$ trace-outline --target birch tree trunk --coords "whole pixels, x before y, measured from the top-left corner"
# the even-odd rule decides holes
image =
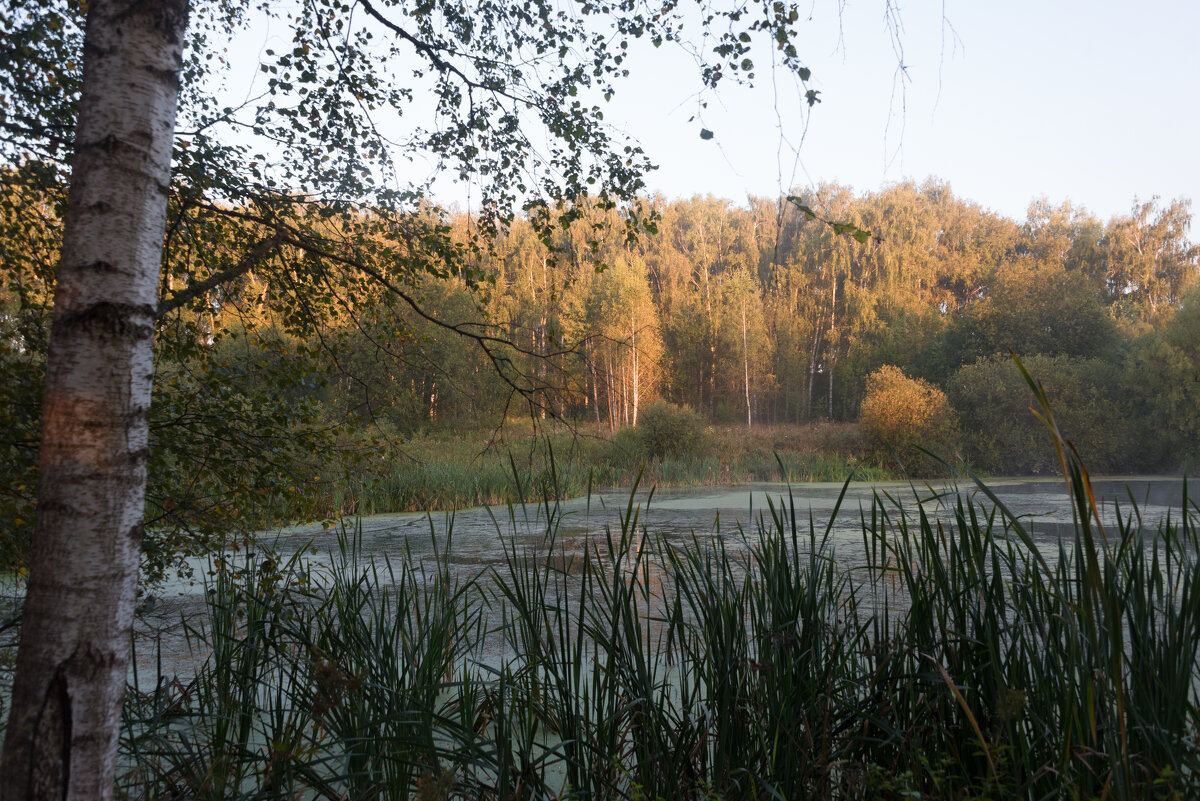
[[[812,421],[812,406],[815,378],[821,341],[821,332],[818,324],[814,329],[813,341],[811,350],[804,410],[805,422]]]
[[[601,425],[598,379],[596,367],[596,361],[597,355],[591,347],[591,340],[590,335],[585,342],[585,351],[589,354],[587,362],[591,377],[592,403],[594,410],[596,427],[598,432]]]
[[[637,425],[640,402],[640,371],[637,344],[637,325],[635,312],[631,311],[631,339],[632,369],[632,425]]]
[[[705,334],[708,340],[708,362],[706,366],[708,371],[707,379],[708,389],[708,409],[710,419],[715,418],[716,378],[717,366],[716,335],[717,329],[712,304],[711,285],[708,266],[705,262],[703,275],[704,289],[704,300],[706,315],[706,329]]]
[[[627,358],[621,356],[620,361],[620,383],[621,415],[622,425],[625,426],[629,425],[629,396],[627,384]]]
[[[830,345],[830,363],[828,373],[828,419],[832,421],[833,415],[834,371],[838,357],[838,346],[839,340],[836,327],[837,281],[836,272],[831,269],[831,297],[829,337]]]
[[[15,682],[0,771],[0,797],[7,799],[107,799],[112,798],[121,704],[125,687],[143,520],[155,313],[188,0],[92,0],[86,22],[84,67],[70,189],[56,289],[44,392],[37,515]]]
[[[834,420],[834,386],[836,365],[838,360],[838,355],[835,351],[832,358],[829,370],[828,381],[828,401],[827,414],[830,421]]]
[[[746,304],[743,300],[742,309],[742,327],[744,359],[744,379],[745,397],[747,413],[747,424],[748,428],[752,428],[751,397],[749,378],[748,357],[747,322],[746,315]]]
[[[605,357],[606,367],[606,395],[608,408],[610,433],[615,433],[616,429],[616,410],[614,392],[614,385],[611,358],[611,353]]]

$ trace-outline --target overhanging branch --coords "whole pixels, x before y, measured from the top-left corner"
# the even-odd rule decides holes
[[[157,318],[161,319],[167,314],[219,286],[244,275],[265,259],[268,254],[283,242],[283,230],[277,230],[274,234],[262,241],[234,265],[227,269],[216,273],[201,281],[195,283],[167,298],[160,300],[157,309]]]

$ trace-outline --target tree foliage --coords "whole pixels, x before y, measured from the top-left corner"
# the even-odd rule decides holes
[[[1001,268],[988,290],[986,296],[957,315],[942,338],[939,356],[943,367],[952,370],[955,365],[969,364],[993,354],[1013,351],[1023,355],[1098,357],[1108,355],[1117,342],[1115,321],[1103,303],[1097,286],[1080,274],[1056,265],[1018,262]]]
[[[948,393],[961,418],[967,460],[980,468],[995,473],[1051,474],[1061,469],[1059,458],[1046,437],[1044,427],[1030,412],[1029,389],[1012,358],[999,354],[960,368],[948,382]],[[1063,355],[1047,356],[1021,357],[1027,369],[1043,383],[1063,435],[1078,451],[1095,473],[1143,469],[1151,465],[1154,451],[1136,437],[1137,425],[1131,415],[1127,397],[1120,390],[1121,371],[1104,359]]]
[[[1193,290],[1160,329],[1146,335],[1135,343],[1125,367],[1122,391],[1135,405],[1144,447],[1152,448],[1161,461],[1174,461],[1193,472],[1200,463],[1200,292]]]
[[[897,366],[885,365],[868,376],[860,417],[868,442],[881,457],[897,459],[906,471],[920,475],[938,472],[937,462],[920,449],[927,451],[953,465],[958,444],[959,430],[957,416],[943,391],[922,379],[909,378]]]

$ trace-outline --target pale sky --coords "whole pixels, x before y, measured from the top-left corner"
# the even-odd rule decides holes
[[[1200,0],[842,0],[812,0],[810,18],[800,20],[801,52],[823,101],[809,114],[801,101],[802,89],[781,74],[773,83],[767,50],[755,53],[759,85],[752,92],[726,82],[704,109],[699,106],[697,69],[686,54],[666,44],[658,51],[645,42],[632,50],[626,64],[633,73],[604,111],[610,125],[637,138],[661,168],[646,178],[649,189],[672,199],[707,193],[742,204],[748,195],[768,196],[833,181],[864,193],[901,180],[935,177],[949,183],[955,194],[1020,221],[1034,197],[1084,207],[1103,221],[1129,211],[1134,199],[1200,197]],[[277,32],[259,27],[233,47],[260,91],[256,57],[262,47],[280,44]],[[447,179],[436,184],[438,202],[470,206],[470,199]],[[899,13],[899,28],[887,17],[888,4]],[[701,127],[714,131],[712,140],[701,140]]]
[[[780,121],[790,143],[797,144],[804,129],[795,87],[780,83],[781,116],[777,117],[769,78],[754,92],[722,90],[703,113],[704,126],[715,132],[714,140],[700,140],[699,121],[687,122],[697,109],[686,61],[647,49],[631,62],[635,83],[615,101],[607,119],[624,123],[662,167],[647,182],[669,198],[707,192],[741,202],[748,194],[773,196],[781,189],[833,181],[865,192],[899,180],[933,177],[948,181],[955,194],[1020,221],[1035,196],[1082,206],[1103,220],[1128,212],[1135,197],[1200,198],[1200,0],[1002,0],[913,0],[900,8],[900,38],[908,80],[900,83],[883,0],[847,0],[839,21],[836,4],[815,1],[805,32],[811,47],[804,55],[823,100],[814,110],[798,155],[780,140]]]

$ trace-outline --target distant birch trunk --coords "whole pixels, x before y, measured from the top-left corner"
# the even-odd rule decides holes
[[[747,328],[746,305],[744,300],[741,308],[744,360],[744,383],[747,414],[747,424],[748,428],[752,428],[751,398],[749,374],[748,361],[748,351]]]
[[[631,311],[631,339],[632,369],[632,425],[637,425],[640,402],[640,370],[637,346],[637,328],[635,312]]]
[[[821,340],[821,333],[819,325],[815,325],[812,346],[810,352],[810,358],[804,410],[804,418],[805,422],[811,421],[814,386]]]
[[[545,379],[547,374],[546,335],[547,318],[543,315],[539,319],[535,334],[535,341],[534,352],[541,357],[535,360],[535,371],[540,383],[545,386]],[[547,413],[546,408],[543,404],[540,410],[540,418],[545,420]]]
[[[838,341],[836,327],[837,280],[836,273],[831,270],[832,279],[831,284],[831,295],[830,318],[829,339],[832,344],[830,348],[830,363],[828,373],[828,419],[833,420],[834,371],[838,357],[837,345]]]
[[[835,352],[832,358],[829,370],[828,383],[828,405],[827,409],[828,415],[828,419],[832,421],[834,418],[834,385],[836,365],[838,361],[838,354]]]
[[[0,771],[0,795],[5,799],[107,799],[112,798],[121,707],[127,675],[130,635],[142,537],[155,315],[187,1],[92,0],[88,12],[75,150],[54,305],[43,402],[37,515],[15,682]]]
[[[601,424],[598,379],[595,361],[596,359],[596,353],[591,347],[591,339],[589,335],[586,341],[585,346],[585,351],[589,354],[587,362],[591,377],[592,403],[594,410],[596,427],[598,431]]]
[[[615,433],[616,429],[616,409],[614,393],[614,385],[611,360],[611,355],[606,355],[605,361],[606,371],[606,395],[608,408],[610,433]]]
[[[623,357],[620,361],[620,424],[627,427],[629,423],[629,386],[626,382],[625,374],[629,364],[629,360]]]
[[[707,327],[705,334],[708,339],[709,351],[709,358],[707,366],[708,402],[710,419],[715,417],[716,378],[717,366],[716,333],[717,329],[713,309],[708,265],[705,263],[703,272],[704,286],[704,292]],[[703,403],[703,385],[701,391],[701,400]]]

